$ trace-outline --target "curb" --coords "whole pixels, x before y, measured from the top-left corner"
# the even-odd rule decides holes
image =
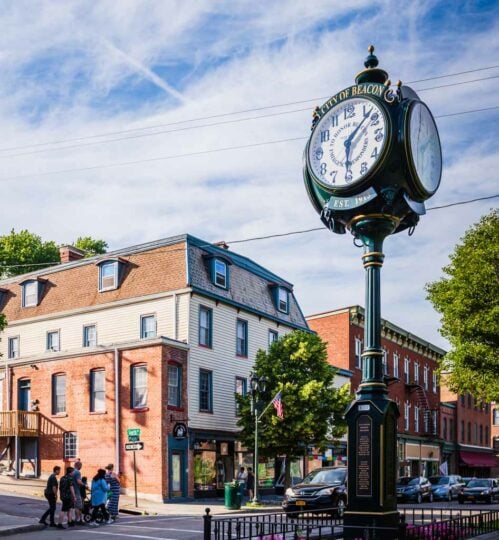
[[[158,514],[148,512],[147,510],[133,509],[123,508],[123,507],[119,509],[119,513],[122,513],[132,515],[156,515]]]
[[[0,537],[9,536],[23,533],[36,531],[45,529],[46,527],[42,524],[33,524],[29,525],[24,525],[0,530]]]

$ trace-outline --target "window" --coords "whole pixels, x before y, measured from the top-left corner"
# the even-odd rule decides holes
[[[247,380],[246,378],[236,377],[235,382],[235,393],[239,395],[244,396],[247,394]],[[237,399],[235,403],[236,409],[236,415],[240,414],[239,413],[239,409]]]
[[[468,422],[467,427],[467,434],[468,442],[471,443],[471,422]]]
[[[60,349],[60,336],[59,331],[49,331],[51,332],[47,332],[47,341],[46,345],[47,351],[59,351]]]
[[[284,313],[288,313],[289,309],[289,292],[285,289],[279,286],[278,291],[277,302],[278,310]]]
[[[476,445],[478,442],[478,427],[477,423],[474,423],[473,428],[474,433],[473,434],[473,441]]]
[[[416,384],[419,383],[419,363],[415,362],[414,365],[414,381]]]
[[[141,339],[145,339],[152,338],[156,337],[156,315],[145,315],[141,317],[141,326],[140,335]]]
[[[485,446],[489,446],[490,442],[489,435],[489,427],[487,426],[485,426],[485,443],[484,441]]]
[[[168,367],[168,406],[179,407],[181,406],[181,375],[182,371],[180,366],[171,364]]]
[[[432,413],[432,434],[435,435],[437,434],[438,418],[438,412],[437,410],[433,410]]]
[[[21,284],[22,288],[22,307],[28,307],[37,306],[39,301],[39,282],[36,280],[30,280]]]
[[[464,407],[465,405],[465,398],[464,394],[460,396],[460,401],[462,406]]]
[[[362,343],[360,339],[359,338],[355,338],[355,367],[359,369],[363,368],[362,367]]]
[[[479,443],[482,447],[483,443],[483,425],[480,425],[479,427],[479,431],[480,435]]]
[[[388,354],[386,349],[383,349],[382,364],[383,371],[383,375],[388,375],[388,361],[387,356]]]
[[[404,429],[405,431],[409,431],[410,421],[410,410],[411,404],[407,401],[405,401],[404,406]]]
[[[465,440],[465,424],[463,420],[461,420],[461,441],[464,442]]]
[[[88,325],[83,327],[83,347],[95,347],[97,344],[96,326],[94,325]]]
[[[139,408],[143,408],[147,406],[147,365],[135,365],[131,367],[131,405],[133,409]]]
[[[90,408],[91,412],[102,412],[106,410],[105,393],[105,371],[102,369],[98,369],[90,371],[90,385],[91,397]]]
[[[432,375],[432,389],[433,393],[437,393],[437,373],[434,371]]]
[[[446,440],[447,440],[447,418],[444,417],[443,422],[443,439]]]
[[[399,377],[399,357],[397,353],[393,353],[393,373],[394,377],[398,379]]]
[[[212,309],[200,305],[199,310],[199,345],[210,348],[212,347]]]
[[[414,429],[417,434],[419,431],[419,408],[420,407],[416,406],[414,408]]]
[[[65,432],[63,435],[63,441],[64,459],[74,459],[78,457],[78,436],[76,432]]]
[[[404,358],[404,382],[407,384],[409,384],[410,374],[410,361],[408,357]]]
[[[62,414],[66,412],[66,374],[56,374],[52,376],[52,415]]]
[[[218,286],[223,288],[227,288],[228,278],[228,268],[227,263],[219,259],[214,259],[214,284]]]
[[[107,261],[99,264],[99,291],[104,291],[116,289],[118,286],[118,273],[119,265],[118,261]]]
[[[499,408],[495,408],[494,410],[493,408],[493,425],[499,425]]]
[[[426,364],[424,367],[423,376],[423,381],[425,390],[428,390],[429,386],[429,368]]]
[[[205,370],[200,370],[199,377],[199,408],[200,412],[213,412],[212,395],[212,372]]]
[[[9,359],[18,358],[19,356],[19,337],[17,336],[15,337],[10,337],[8,340],[8,357]]]
[[[236,327],[236,355],[238,356],[247,357],[248,353],[248,322],[237,318]]]
[[[268,344],[269,350],[272,345],[272,344],[278,340],[279,336],[278,337],[278,332],[273,330],[269,330],[268,337]]]
[[[424,409],[424,432],[429,434],[430,430],[431,412],[428,408]]]

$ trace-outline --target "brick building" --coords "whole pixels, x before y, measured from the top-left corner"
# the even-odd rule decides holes
[[[382,319],[382,342],[384,371],[390,398],[397,402],[400,412],[398,423],[399,476],[423,474],[429,476],[439,474],[439,468],[442,458],[442,442],[439,436],[439,389],[436,372],[438,359],[446,352],[437,347],[400,328],[388,321]],[[317,332],[328,345],[328,359],[332,365],[353,372],[351,379],[352,391],[356,390],[361,380],[361,356],[363,348],[364,330],[364,309],[358,305],[308,316],[306,318],[311,329]]]
[[[9,325],[0,335],[0,465],[15,468],[16,474],[49,474],[54,464],[82,459],[87,476],[111,461],[122,474],[122,484],[126,492],[132,488],[133,476],[131,453],[124,450],[128,428],[140,428],[144,449],[137,453],[138,493],[160,500],[214,493],[233,477],[238,465],[251,462],[252,456],[237,443],[235,392],[245,393],[256,351],[292,329],[308,327],[294,296],[291,284],[245,257],[187,235],[183,235],[119,250],[101,256],[83,259],[83,254],[70,246],[61,249],[61,265],[0,281],[0,309]],[[187,437],[180,436],[176,428],[187,426]]]

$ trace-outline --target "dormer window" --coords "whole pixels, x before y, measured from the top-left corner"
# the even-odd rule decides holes
[[[22,308],[38,306],[41,296],[43,281],[38,279],[33,279],[31,280],[27,280],[21,283],[20,284],[22,288]]]
[[[289,292],[288,288],[278,285],[272,285],[271,288],[274,304],[277,310],[288,315],[289,311]]]
[[[214,281],[215,285],[225,288],[227,288],[228,268],[227,263],[219,259],[214,259]]]
[[[120,287],[122,275],[122,270],[124,265],[124,261],[119,259],[109,259],[98,262],[97,264],[99,268],[99,292],[114,290]]]

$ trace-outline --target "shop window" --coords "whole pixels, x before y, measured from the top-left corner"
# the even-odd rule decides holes
[[[64,459],[74,459],[78,457],[78,437],[77,432],[65,432],[63,435],[63,451]]]
[[[182,368],[177,365],[170,364],[168,367],[168,405],[174,407],[181,407],[181,395],[182,373]]]
[[[54,415],[66,413],[66,374],[53,374],[52,377],[52,414]]]
[[[102,412],[106,410],[105,393],[105,369],[95,369],[90,372],[90,385],[91,399],[90,408],[91,412]]]
[[[132,409],[139,409],[147,407],[147,399],[148,395],[147,382],[147,365],[143,364],[141,365],[135,365],[131,367],[131,403]]]

